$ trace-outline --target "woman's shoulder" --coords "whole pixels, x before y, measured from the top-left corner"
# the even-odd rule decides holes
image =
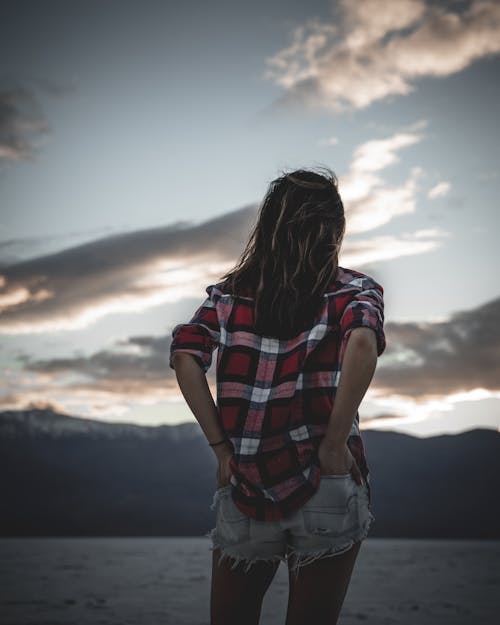
[[[229,286],[226,281],[222,281],[209,285],[206,289],[206,291],[209,295],[217,297],[232,297],[234,298],[239,297],[247,299],[253,299],[253,291],[250,287],[246,287],[240,286],[237,291],[238,292],[233,292]]]
[[[327,290],[326,295],[332,294],[336,294],[340,291],[345,290],[363,290],[375,286],[379,287],[381,286],[371,275],[352,268],[339,266],[335,279],[332,281]]]

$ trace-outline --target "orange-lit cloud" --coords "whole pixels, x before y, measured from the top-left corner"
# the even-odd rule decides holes
[[[246,207],[221,217],[212,219],[200,225],[187,225],[183,223],[110,236],[62,250],[58,252],[17,262],[0,269],[0,333],[12,334],[53,331],[83,327],[110,313],[138,311],[166,302],[199,295],[200,283],[217,278],[239,254],[244,243],[244,233],[249,231],[256,207]]]

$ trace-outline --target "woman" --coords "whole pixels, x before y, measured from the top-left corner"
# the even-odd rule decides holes
[[[208,295],[189,322],[173,327],[170,360],[184,397],[198,421],[217,458],[216,485],[212,507],[216,512],[216,526],[208,534],[212,540],[211,625],[258,624],[263,598],[282,560],[288,564],[290,587],[286,625],[336,624],[358,552],[372,521],[369,473],[359,428],[358,408],[375,372],[377,357],[385,350],[383,288],[371,276],[338,265],[338,256],[345,229],[344,210],[335,174],[325,167],[322,172],[304,169],[286,173],[272,181],[260,207],[257,221],[237,266],[205,290]],[[217,346],[217,406],[213,400],[205,376]]]

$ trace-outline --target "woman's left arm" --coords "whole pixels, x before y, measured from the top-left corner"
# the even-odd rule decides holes
[[[173,354],[173,360],[177,382],[188,405],[201,427],[209,443],[214,443],[223,439],[225,435],[219,424],[217,408],[209,388],[205,373],[195,358],[190,354],[180,352]],[[217,458],[222,458],[232,454],[233,450],[230,440],[212,447]]]

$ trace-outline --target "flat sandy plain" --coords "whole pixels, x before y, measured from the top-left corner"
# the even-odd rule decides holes
[[[208,625],[211,558],[208,537],[166,538],[0,538],[0,612],[2,625]],[[500,620],[500,541],[401,539],[367,538],[362,545],[339,623],[345,625],[366,623],[370,625],[496,625]],[[284,625],[288,592],[288,570],[282,562],[264,600],[260,625]]]

